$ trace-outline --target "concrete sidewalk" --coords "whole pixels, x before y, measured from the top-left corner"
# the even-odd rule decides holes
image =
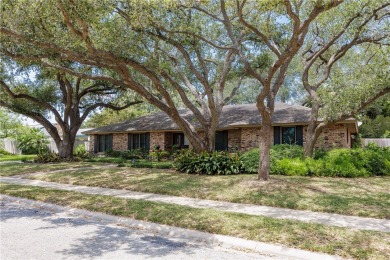
[[[71,225],[73,228],[85,226],[91,222],[105,227],[104,230],[110,227],[115,229],[126,228],[134,230],[137,234],[146,237],[158,239],[161,241],[168,241],[168,244],[179,244],[183,245],[182,250],[189,251],[190,246],[195,248],[197,252],[202,251],[209,252],[189,256],[193,259],[223,259],[223,256],[236,259],[287,259],[314,259],[331,260],[342,259],[341,257],[318,253],[276,245],[233,237],[213,234],[142,221],[83,210],[8,196],[4,195],[0,195],[0,201],[2,206],[13,205],[13,206],[31,209],[36,209],[41,212],[47,211],[51,214],[56,214],[66,219],[67,224],[71,223],[70,218],[81,218],[85,220],[82,224],[78,221],[76,225]],[[123,253],[130,252],[128,243],[131,242],[131,246],[141,250],[146,244],[138,245],[136,240],[132,239],[126,231],[125,238],[117,240],[125,235],[121,232],[119,236],[117,231],[111,236],[106,232],[98,236],[94,232],[88,231],[89,241],[94,243],[87,243],[85,238],[81,240],[77,239],[78,243],[71,243],[83,247],[83,250],[71,250],[78,255],[73,254],[71,258],[86,258],[87,256],[80,253],[101,251],[105,253],[110,253],[112,247],[118,247],[118,243],[125,241],[126,246],[125,250],[118,250],[123,256],[119,258],[124,258]],[[50,227],[42,228],[35,228],[34,233],[43,229],[58,233],[58,230],[53,230],[53,223]],[[101,258],[105,259],[107,255],[92,254],[94,255],[88,255],[90,259]],[[35,251],[46,254],[51,250],[46,248],[41,252],[42,248],[40,244]],[[167,258],[191,259],[182,255],[175,255]],[[55,219],[54,223],[56,227],[60,226],[61,221]],[[26,216],[23,220],[19,219],[17,225],[23,226],[21,221],[26,221]],[[8,225],[7,216],[1,225]],[[139,259],[140,255],[135,255],[130,259]],[[160,243],[158,248],[154,244],[155,249],[163,249]],[[61,242],[65,243],[63,235],[60,237]],[[148,248],[147,251],[153,253],[152,248]],[[61,253],[62,250],[57,249],[55,253]],[[156,258],[165,258],[160,255],[156,255]],[[146,259],[155,258],[150,255]],[[40,259],[48,259],[41,255]],[[48,219],[47,212],[46,214],[44,219]],[[86,249],[89,244],[92,247]],[[114,242],[115,245],[109,245]],[[34,239],[41,239],[38,237]]]
[[[390,220],[386,219],[376,219],[317,212],[298,210],[255,205],[215,201],[209,200],[204,200],[185,197],[180,197],[156,194],[104,188],[72,185],[34,180],[23,179],[12,177],[1,177],[0,182],[23,185],[28,185],[55,189],[79,192],[88,194],[112,196],[126,199],[143,200],[173,204],[197,208],[209,208],[229,212],[242,213],[251,215],[264,216],[281,219],[299,220],[300,221],[316,223],[332,226],[344,227],[362,230],[371,230],[385,232],[390,232]]]

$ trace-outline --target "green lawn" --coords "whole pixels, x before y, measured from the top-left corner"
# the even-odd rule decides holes
[[[37,156],[35,155],[1,155],[0,153],[0,162],[9,161],[15,161],[28,160],[32,160]]]
[[[168,169],[172,168],[172,162],[170,161],[152,161],[144,159],[135,159],[137,160],[126,159],[115,157],[93,157],[86,160],[89,162],[109,163],[114,164],[120,164],[121,167],[143,168],[153,168]]]
[[[66,162],[51,164],[29,163],[22,163],[8,162],[0,165],[0,176],[10,176],[28,174],[42,172],[49,172],[63,170],[67,171],[69,173],[76,171],[79,172],[81,168],[84,171],[92,170],[94,166],[95,167],[103,167],[108,165],[100,163],[76,162]]]
[[[54,173],[45,173],[33,175],[27,178],[47,181],[79,185],[95,186],[172,195],[233,202],[254,204],[296,209],[335,213],[350,215],[380,218],[390,218],[390,177],[357,178],[353,179],[342,178],[271,176],[271,180],[267,182],[259,182],[254,175],[209,176],[178,173],[172,170],[152,169],[138,169],[126,167],[94,168],[80,168]],[[27,174],[29,165],[14,164],[16,165],[2,167],[3,175],[7,175],[7,171],[15,172],[19,167]],[[58,167],[65,167],[60,163]],[[86,165],[93,165],[93,162]]]
[[[390,233],[385,233],[370,231],[361,231],[344,228],[334,227],[296,221],[272,219],[268,217],[254,216],[243,214],[222,212],[210,209],[199,209],[169,204],[153,202],[121,199],[108,196],[89,195],[75,192],[64,191],[28,186],[0,184],[0,193],[67,206],[106,213],[118,216],[130,217],[136,219],[213,233],[233,236],[308,250],[339,255],[343,257],[359,259],[390,259]]]

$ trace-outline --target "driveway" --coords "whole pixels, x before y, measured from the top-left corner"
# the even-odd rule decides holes
[[[0,259],[132,259],[149,259],[153,258],[166,259],[277,259],[273,257],[249,252],[243,252],[217,246],[212,246],[202,243],[189,243],[161,236],[157,236],[149,231],[133,229],[112,224],[106,224],[97,220],[87,218],[64,212],[55,213],[48,210],[30,206],[22,205],[16,202],[2,201],[0,206],[1,212],[0,239],[1,237]]]

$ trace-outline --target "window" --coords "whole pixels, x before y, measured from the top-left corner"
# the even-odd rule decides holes
[[[228,131],[217,131],[215,137],[215,150],[220,151],[224,151],[228,150]]]
[[[178,147],[180,148],[184,146],[184,134],[182,133],[173,133],[173,145]]]
[[[150,134],[148,133],[138,133],[136,134],[129,134],[128,137],[128,148],[129,150],[136,149],[144,149],[149,150],[150,148]]]
[[[94,151],[95,153],[98,152],[104,152],[109,149],[112,149],[112,135],[110,134],[106,134],[108,135],[96,135]]]
[[[298,126],[286,127],[275,126],[274,129],[274,144],[290,144],[303,145],[303,128],[302,126]]]
[[[281,139],[281,143],[284,144],[295,144],[296,137],[295,134],[295,127],[282,127],[281,132],[282,137]]]

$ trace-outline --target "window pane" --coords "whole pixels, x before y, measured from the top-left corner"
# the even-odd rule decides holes
[[[282,143],[285,144],[295,144],[295,127],[283,127],[282,130]]]
[[[217,133],[216,131],[215,142],[215,150],[220,151],[227,150],[228,148],[228,132],[226,131],[218,131]]]
[[[140,143],[139,147],[142,148],[146,148],[146,135],[144,134],[140,134]]]
[[[100,135],[98,136],[99,138],[99,152],[104,152],[105,150],[105,142],[104,135]]]
[[[178,145],[176,146],[182,147],[184,144],[184,134],[180,133],[174,133],[173,136],[173,145]]]
[[[139,134],[133,134],[133,149],[138,149],[139,147]]]

